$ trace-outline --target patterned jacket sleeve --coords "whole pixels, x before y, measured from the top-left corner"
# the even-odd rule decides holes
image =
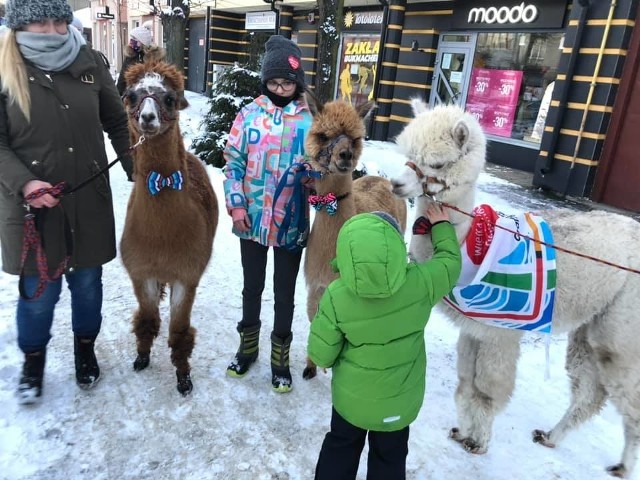
[[[345,340],[344,335],[337,324],[337,320],[330,293],[327,289],[321,299],[318,311],[311,323],[310,333],[309,333],[307,354],[312,361],[318,366],[324,368],[332,367],[342,350]]]
[[[224,171],[226,178],[224,181],[224,187],[226,206],[229,211],[234,208],[247,208],[247,202],[243,190],[243,186],[247,165],[247,152],[244,125],[244,111],[240,111],[237,116],[231,128],[226,146],[223,153],[226,164]]]

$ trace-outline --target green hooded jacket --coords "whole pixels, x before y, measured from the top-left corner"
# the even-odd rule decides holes
[[[407,263],[407,253],[404,239],[392,225],[375,214],[367,213],[354,216],[340,230],[337,242],[337,257],[334,262],[341,276],[330,284],[321,299],[318,311],[311,325],[307,354],[318,367],[333,367],[332,398],[334,408],[347,421],[359,428],[376,431],[396,431],[408,426],[418,415],[425,393],[426,358],[424,332],[432,307],[453,288],[461,271],[461,256],[454,229],[449,222],[436,223],[431,232],[435,252],[432,259],[424,263]]]

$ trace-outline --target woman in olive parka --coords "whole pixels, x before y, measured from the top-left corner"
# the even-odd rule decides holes
[[[368,479],[404,479],[408,449],[409,426],[418,415],[425,393],[426,358],[424,332],[432,307],[453,288],[461,271],[461,254],[454,230],[445,211],[435,203],[428,206],[427,215],[432,224],[431,232],[434,249],[433,259],[421,264],[407,261],[406,245],[393,218],[382,212],[359,214],[347,221],[339,232],[337,243],[337,256],[333,263],[341,276],[330,284],[321,299],[318,312],[311,324],[308,346],[308,356],[319,367],[332,367],[332,408],[331,431],[326,435],[316,469],[316,479],[355,478],[365,438],[369,436]]]
[[[115,224],[109,176],[106,171],[75,193],[58,198],[48,192],[30,200],[28,195],[64,182],[74,187],[107,166],[103,131],[107,132],[116,153],[120,156],[128,151],[129,139],[126,114],[114,83],[100,54],[89,48],[77,29],[67,27],[73,19],[73,12],[65,0],[7,0],[5,21],[8,28],[0,37],[0,239],[3,271],[21,276],[26,296],[33,296],[42,276],[54,273],[66,256],[70,254],[64,275],[71,294],[72,326],[74,334],[74,355],[77,384],[84,389],[93,387],[101,375],[94,352],[94,344],[102,323],[102,265],[116,257]],[[17,306],[18,345],[25,357],[17,392],[18,402],[24,404],[35,403],[41,395],[46,352],[55,306],[60,296],[62,278],[47,283],[43,292],[31,301],[20,296]],[[35,216],[47,260],[37,262],[32,250],[22,267],[23,227],[25,211],[22,203],[27,203]],[[131,176],[131,162],[122,165]]]

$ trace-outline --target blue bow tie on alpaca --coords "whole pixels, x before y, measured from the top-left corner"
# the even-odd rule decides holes
[[[182,190],[183,184],[183,177],[181,171],[174,172],[167,177],[163,177],[160,173],[154,171],[150,171],[147,177],[147,186],[150,193],[155,196],[164,188],[170,188],[176,190]]]

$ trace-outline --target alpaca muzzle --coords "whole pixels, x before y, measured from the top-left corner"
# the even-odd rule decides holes
[[[147,94],[140,99],[136,107],[131,113],[131,115],[140,129],[146,133],[152,133],[159,130],[162,123],[169,123],[171,118],[166,110],[158,99],[152,94]],[[146,102],[149,98],[153,102]]]
[[[415,163],[411,161],[407,161],[405,165],[414,171],[420,182],[422,184],[423,194],[425,196],[433,199],[434,195],[439,193],[448,188],[447,184],[443,181],[434,176],[429,176],[425,175],[419,167]]]
[[[334,162],[334,156],[338,150],[336,159],[335,160],[335,167],[338,171],[343,172],[350,171],[352,166],[352,161],[354,157],[354,154],[350,147],[342,148],[337,148],[339,143],[344,140],[346,140],[349,146],[351,143],[350,139],[346,134],[341,134],[331,140],[327,146],[320,150],[317,157],[318,162],[325,168],[328,170],[332,162]]]

